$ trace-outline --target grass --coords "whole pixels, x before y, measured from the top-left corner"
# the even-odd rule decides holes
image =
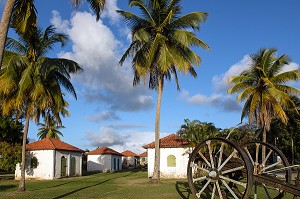
[[[32,199],[39,198],[45,199],[49,198],[53,199],[68,198],[76,198],[80,199],[89,198],[114,199],[170,199],[168,198],[177,199],[192,199],[193,197],[190,193],[186,179],[169,179],[171,180],[162,179],[160,184],[152,184],[147,177],[147,172],[127,172],[105,173],[99,173],[86,176],[45,181],[29,180],[26,181],[27,192],[18,192],[17,190],[19,181],[11,180],[0,180],[0,199],[12,198],[17,199],[28,198]],[[263,190],[259,190],[259,194],[258,198],[266,198],[266,195],[261,195]],[[292,195],[285,195],[285,199],[293,198]]]
[[[81,177],[69,178],[54,180],[43,181],[27,180],[26,183],[27,192],[17,192],[18,185],[19,181],[11,180],[0,180],[0,199],[8,198],[12,198],[16,199],[21,198],[31,198],[29,199],[41,198],[45,199],[50,198],[54,199],[65,198],[90,198],[113,199],[138,199],[142,198],[157,199],[157,198],[164,199],[169,199],[192,198],[189,192],[187,183],[185,179],[179,180],[161,180],[161,184],[152,184],[147,177],[147,172],[122,172],[118,173],[99,173]]]

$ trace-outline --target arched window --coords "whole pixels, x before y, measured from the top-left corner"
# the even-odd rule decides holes
[[[176,167],[176,157],[173,155],[169,155],[167,158],[167,166],[170,167]]]
[[[37,158],[36,157],[32,157],[31,160],[31,168],[37,168]]]

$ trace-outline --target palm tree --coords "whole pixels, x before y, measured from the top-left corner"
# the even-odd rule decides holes
[[[283,71],[283,67],[289,63],[289,59],[285,54],[279,57],[276,56],[277,49],[261,49],[258,53],[251,56],[251,60],[252,62],[249,68],[243,72],[238,76],[231,77],[229,83],[235,84],[227,92],[231,94],[240,92],[237,98],[237,102],[246,101],[241,113],[241,120],[247,116],[250,124],[255,124],[263,130],[262,142],[266,142],[267,131],[269,131],[272,119],[280,119],[285,125],[288,121],[288,118],[284,110],[288,107],[297,110],[294,102],[290,96],[290,94],[300,94],[300,90],[285,84],[290,81],[297,81],[300,77],[300,70]],[[265,149],[262,154],[265,158]]]
[[[55,117],[50,115],[50,113],[47,113],[44,119],[44,123],[39,123],[38,125],[40,126],[38,130],[39,130],[38,134],[39,139],[49,138],[60,139],[60,136],[63,136],[62,132],[58,131],[60,130],[58,129],[65,128],[64,126],[60,125],[55,122]]]
[[[8,38],[6,44],[6,49],[2,67],[0,71],[0,105],[4,115],[15,112],[19,115],[24,113],[25,119],[25,123],[23,136],[22,151],[21,176],[19,187],[19,191],[25,191],[25,160],[26,142],[30,120],[34,120],[38,122],[41,115],[45,116],[46,113],[50,112],[60,124],[60,114],[65,115],[65,109],[68,105],[63,96],[62,87],[76,98],[77,98],[75,90],[70,81],[70,74],[82,70],[78,64],[72,60],[55,58],[44,57],[53,47],[57,43],[65,44],[67,37],[65,34],[55,33],[55,29],[50,25],[45,31],[37,28],[30,38],[20,38],[18,41],[13,39]]]
[[[15,29],[18,34],[24,38],[27,37],[27,38],[32,34],[37,23],[37,11],[34,5],[34,0],[7,0],[2,16],[0,27],[0,67],[2,66],[2,62],[6,39],[9,25],[11,21],[11,27]],[[86,0],[90,5],[91,9],[93,10],[96,15],[96,20],[99,20],[100,14],[103,10],[105,6],[106,0]],[[71,0],[72,4],[78,7],[84,0]]]
[[[202,140],[203,135],[201,134],[202,132],[200,131],[201,127],[201,123],[199,120],[195,120],[191,121],[188,119],[184,119],[185,124],[181,125],[180,130],[177,131],[177,134],[183,139],[189,142],[192,147],[196,146],[198,144],[200,140]]]
[[[199,65],[201,61],[200,57],[196,53],[191,50],[190,46],[199,46],[208,49],[208,45],[196,37],[190,28],[199,30],[201,22],[205,21],[208,13],[200,12],[194,12],[181,16],[182,8],[180,5],[181,0],[155,0],[151,1],[141,0],[130,0],[129,3],[130,8],[135,6],[139,8],[141,12],[141,17],[130,12],[118,10],[117,12],[123,17],[128,25],[131,26],[132,42],[120,60],[121,66],[128,57],[133,57],[132,64],[134,75],[133,85],[139,85],[141,77],[145,83],[149,77],[149,88],[156,90],[158,94],[156,108],[155,131],[155,155],[154,172],[152,178],[152,182],[159,182],[159,172],[160,160],[159,149],[160,127],[160,111],[162,95],[164,84],[164,80],[170,80],[173,75],[177,85],[177,89],[180,89],[177,75],[177,71],[191,74],[194,77],[198,76],[192,65]]]
[[[215,127],[213,123],[203,122],[198,121],[200,120],[195,120],[191,121],[188,119],[186,119],[184,120],[185,124],[181,125],[181,127],[179,131],[177,133],[179,136],[190,143],[190,146],[194,147],[198,144],[200,143],[207,138],[216,137],[219,135],[221,129]]]

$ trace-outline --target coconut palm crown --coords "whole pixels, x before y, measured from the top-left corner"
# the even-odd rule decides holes
[[[36,28],[30,38],[24,38],[20,37],[19,40],[8,38],[6,44],[6,49],[2,67],[0,71],[0,104],[3,115],[11,113],[15,113],[24,115],[25,121],[22,149],[21,178],[19,188],[20,192],[25,190],[25,159],[26,143],[30,119],[31,120],[39,121],[40,116],[45,116],[46,113],[51,113],[55,118],[57,123],[61,124],[60,115],[65,115],[68,104],[64,99],[64,90],[70,93],[76,98],[76,93],[74,88],[70,81],[72,73],[76,73],[82,70],[80,66],[75,62],[71,60],[60,58],[50,58],[46,57],[47,53],[53,48],[56,43],[60,43],[64,45],[67,39],[66,35],[59,33],[55,33],[55,28],[50,26],[44,30]]]
[[[180,5],[181,0],[155,0],[151,1],[141,0],[129,0],[129,6],[138,8],[141,13],[141,17],[135,14],[130,12],[118,10],[117,12],[123,17],[131,29],[132,41],[130,45],[120,60],[121,66],[127,58],[132,57],[132,67],[134,75],[133,85],[139,85],[141,77],[145,83],[148,77],[149,81],[149,89],[155,89],[158,93],[156,109],[155,132],[155,160],[154,171],[152,179],[154,182],[159,180],[159,140],[160,118],[160,110],[162,94],[164,84],[164,80],[171,80],[172,74],[176,82],[177,89],[180,89],[178,80],[177,71],[182,72],[186,74],[190,74],[194,77],[198,77],[193,65],[199,66],[201,59],[191,48],[193,46],[208,49],[208,45],[201,40],[197,38],[195,34],[192,30],[199,30],[201,22],[206,21],[207,13],[201,12],[193,12],[182,16],[182,8]]]
[[[290,59],[284,54],[278,57],[276,56],[277,49],[261,49],[258,53],[251,56],[251,63],[250,67],[238,76],[234,76],[230,78],[229,83],[233,83],[233,85],[228,91],[229,94],[238,93],[237,100],[238,102],[245,101],[241,116],[241,120],[247,116],[250,124],[255,124],[264,130],[263,137],[263,141],[266,142],[266,131],[270,131],[270,126],[272,119],[279,119],[285,124],[289,121],[285,110],[293,109],[297,112],[296,106],[291,96],[300,94],[300,89],[291,86],[287,84],[288,82],[300,80],[300,71],[299,69],[287,71],[283,71],[284,67],[290,63]]]

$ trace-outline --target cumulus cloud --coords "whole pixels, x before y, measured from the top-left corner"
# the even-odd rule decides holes
[[[101,17],[108,18],[110,23],[113,24],[118,24],[121,18],[119,14],[115,11],[120,9],[117,6],[117,0],[108,0],[110,1],[106,1],[106,6],[104,11],[101,16]]]
[[[119,52],[122,43],[116,39],[112,31],[100,20],[96,22],[95,17],[91,13],[83,12],[76,12],[69,21],[63,20],[57,11],[54,11],[51,21],[54,26],[68,34],[72,44],[72,51],[64,52],[59,53],[59,57],[62,57],[74,60],[80,64],[83,68],[84,72],[74,77],[75,80],[79,81],[84,88],[79,94],[83,95],[90,102],[104,103],[106,105],[112,110],[135,111],[148,109],[153,106],[153,101],[148,90],[142,86],[134,87],[132,85],[133,76],[129,65],[119,66],[118,62],[123,52]]]
[[[220,110],[229,111],[239,111],[241,110],[241,106],[237,103],[235,99],[228,95],[222,94],[221,93],[217,94],[215,93],[209,96],[208,96],[198,93],[194,95],[190,95],[190,94],[187,90],[183,90],[182,93],[180,93],[182,99],[188,103],[190,104],[197,105],[206,105],[216,107],[222,109]]]
[[[119,152],[122,152],[126,150],[130,150],[138,154],[139,154],[145,151],[146,150],[141,147],[143,146],[154,141],[154,132],[143,132],[139,131],[121,132],[117,132],[115,128],[109,127],[101,127],[99,133],[91,132],[86,133],[85,137],[89,143],[88,146],[93,150],[97,147],[106,146],[111,148]],[[161,137],[165,137],[166,136],[170,134],[168,133],[167,133],[161,132]]]
[[[213,76],[212,81],[214,88],[216,92],[222,92],[226,91],[229,87],[228,81],[231,76],[236,76],[241,74],[244,70],[248,69],[251,63],[251,59],[249,55],[245,55],[242,60],[235,64],[230,67],[226,72],[221,74],[222,75],[217,75]]]
[[[87,120],[88,119],[90,121],[98,122],[102,121],[113,120],[120,120],[119,116],[114,112],[108,111],[102,111],[101,113],[88,116]]]
[[[284,65],[284,66],[281,72],[279,73],[283,73],[288,71],[295,70],[299,69],[299,64],[295,63],[296,62],[292,62],[287,65]]]

